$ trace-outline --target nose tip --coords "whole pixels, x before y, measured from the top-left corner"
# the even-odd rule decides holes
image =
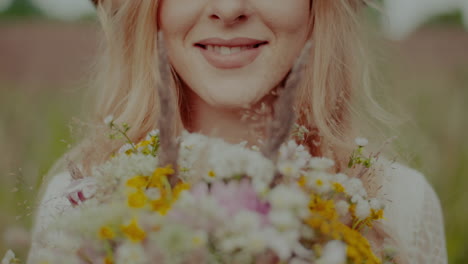
[[[247,16],[243,15],[241,15],[234,17],[229,17],[221,16],[217,14],[213,14],[212,16],[211,14],[211,19],[215,20],[219,20],[223,22],[223,23],[227,25],[231,25],[236,23],[247,19]]]
[[[249,13],[247,4],[245,0],[216,0],[213,5],[213,9],[209,18],[216,21],[220,21],[227,25],[231,25],[248,19]]]

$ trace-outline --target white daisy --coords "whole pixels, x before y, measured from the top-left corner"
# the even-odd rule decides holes
[[[114,116],[113,115],[109,115],[104,118],[104,123],[109,126],[114,120]]]
[[[335,240],[336,241],[331,241],[326,244],[323,250],[322,255],[318,261],[315,263],[320,264],[342,264],[346,263],[346,246],[343,242]]]
[[[16,259],[15,254],[12,250],[8,250],[5,255],[3,259],[2,260],[1,264],[11,264],[15,263]]]
[[[368,140],[365,138],[359,137],[355,139],[356,146],[357,145],[363,147],[367,145],[368,144]]]

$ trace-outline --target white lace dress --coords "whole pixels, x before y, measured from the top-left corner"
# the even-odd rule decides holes
[[[396,240],[398,247],[398,252],[404,257],[400,262],[407,264],[446,264],[448,261],[446,248],[443,216],[439,199],[433,189],[421,173],[398,163],[394,163],[387,161],[383,161],[384,171],[381,183],[383,187],[378,194],[386,201],[385,218],[383,224],[389,234]]]
[[[392,236],[396,243],[398,253],[401,257],[399,264],[447,264],[447,258],[443,217],[439,200],[432,188],[421,173],[400,164],[382,160],[383,170],[381,182],[383,188],[380,189],[379,194],[386,202],[385,217],[383,224],[385,231]],[[33,230],[33,240],[29,256],[28,264],[36,264],[35,259],[41,255],[41,250],[45,248],[52,248],[58,243],[64,243],[59,234],[49,234],[47,240],[38,240],[38,234],[55,219],[72,208],[71,204],[63,193],[72,180],[68,173],[63,173],[54,177],[48,186],[38,210],[37,217]]]

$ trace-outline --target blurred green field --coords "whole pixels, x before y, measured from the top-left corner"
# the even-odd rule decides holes
[[[411,120],[401,128],[402,133],[398,141],[404,152],[410,153],[409,164],[425,173],[439,195],[444,209],[450,264],[468,264],[468,163],[468,118],[468,60],[454,65],[438,67],[423,67],[427,62],[421,60],[420,65],[407,63],[418,59],[411,57],[406,60],[396,60],[386,69],[397,77],[392,81],[390,95],[407,108],[407,116],[412,116]],[[79,115],[83,91],[73,86],[67,87],[42,87],[38,89],[32,89],[12,83],[2,82],[0,78],[0,146],[2,150],[0,161],[0,236],[12,227],[29,228],[39,183],[41,178],[72,142],[70,134],[70,127],[73,118]],[[24,259],[26,251],[25,245],[8,239],[0,239],[0,255],[8,248],[14,249]],[[431,63],[443,63],[436,60]]]
[[[423,76],[416,75],[404,81],[405,85],[398,88],[404,94],[410,91],[405,103],[413,114],[414,122],[406,125],[402,130],[401,141],[413,156],[408,164],[424,172],[438,194],[442,204],[444,213],[449,259],[451,264],[468,264],[468,141],[466,140],[468,128],[468,74],[468,61],[467,64],[449,72],[428,72]]]
[[[55,89],[44,89],[32,91],[8,85],[0,84],[0,145],[3,150],[0,160],[0,233],[0,254],[2,254],[9,248],[15,249],[20,256],[24,256],[27,250],[26,245],[11,240],[7,231],[15,231],[18,227],[20,232],[23,228],[29,229],[32,219],[32,215],[37,199],[36,194],[42,178],[56,159],[60,157],[71,143],[69,125],[72,117],[78,112],[80,105],[80,95],[75,91]]]

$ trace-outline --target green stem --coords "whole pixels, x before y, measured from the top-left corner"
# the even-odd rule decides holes
[[[118,131],[116,132],[118,132],[126,139],[127,143],[129,143],[132,147],[132,149],[136,152],[137,152],[137,148],[136,147],[128,136],[126,132],[125,132],[119,127],[114,124],[112,124],[112,127]]]
[[[156,157],[156,154],[159,148],[158,145],[159,147],[159,139],[158,137],[154,137],[154,143],[152,145],[153,149],[151,155],[152,153],[152,156]]]
[[[172,201],[172,188],[170,183],[166,176],[165,175],[163,179],[164,189],[166,189],[168,193],[169,202],[170,201]]]
[[[358,220],[357,222],[356,220],[353,224],[352,228],[353,230],[357,230],[357,228],[360,224],[362,221],[363,220]]]

